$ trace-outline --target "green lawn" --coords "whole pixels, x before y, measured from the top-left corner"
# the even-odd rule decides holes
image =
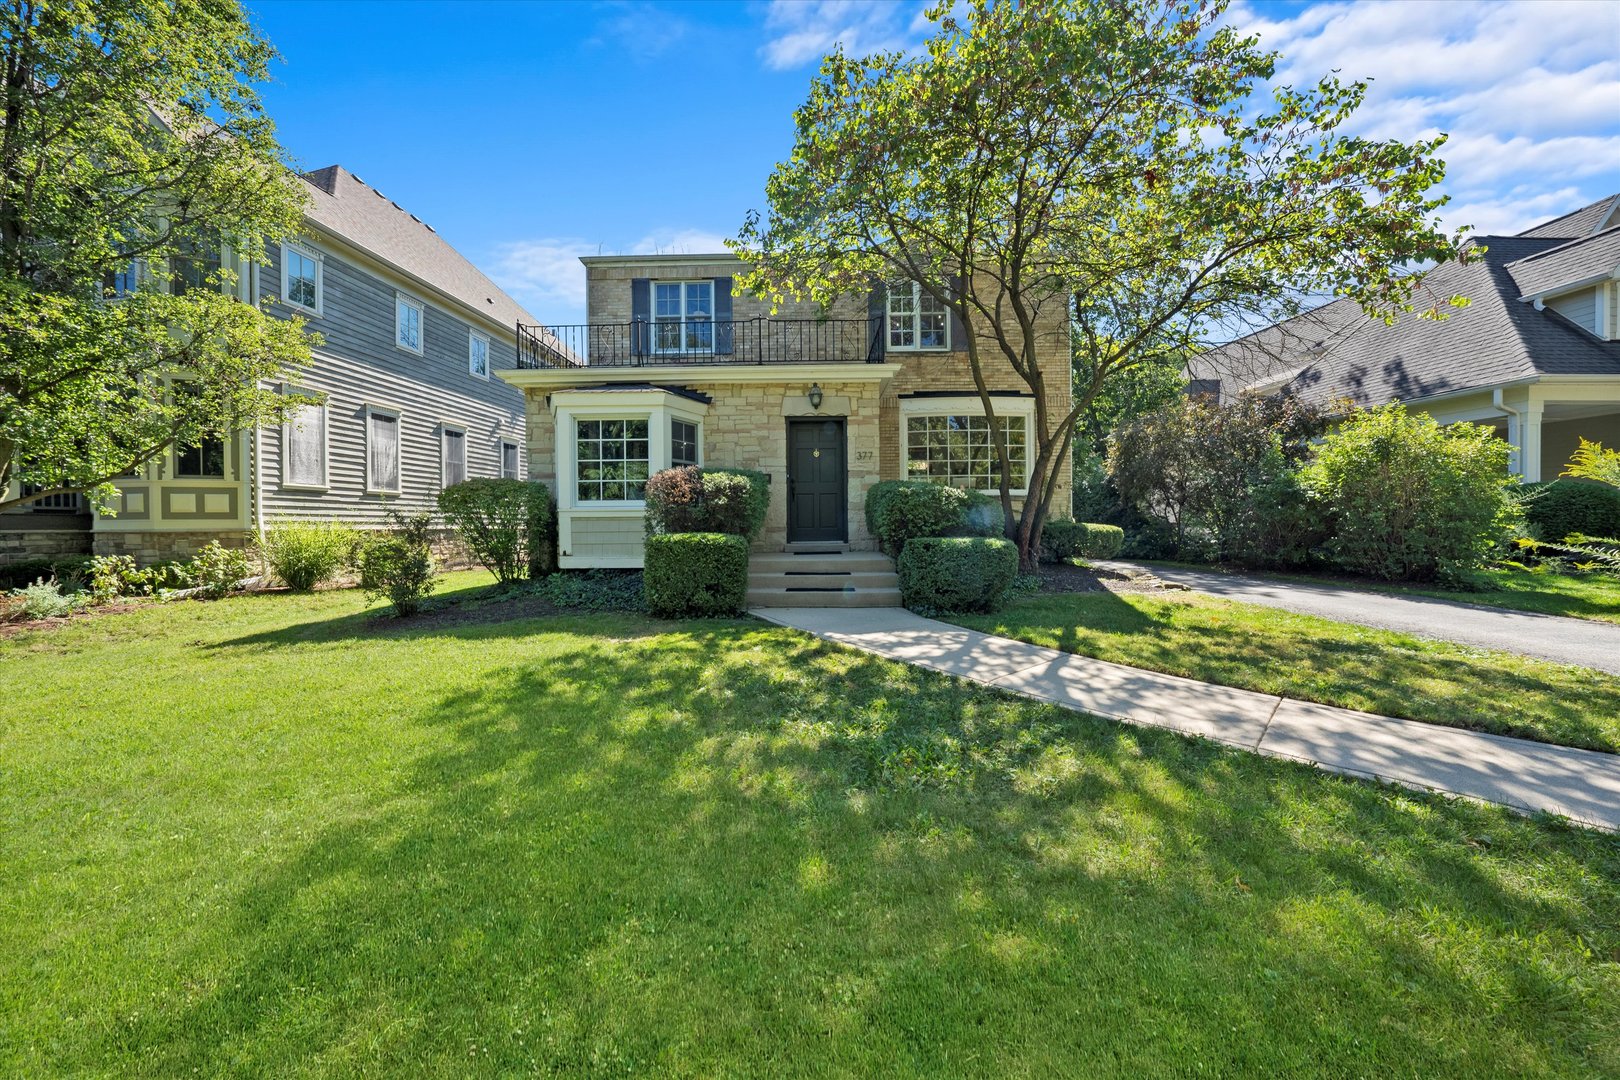
[[[1403,592],[1543,614],[1559,615],[1620,623],[1620,578],[1604,574],[1571,574],[1511,567],[1495,567],[1482,572],[1483,589],[1469,592],[1429,588],[1371,586],[1378,591]]]
[[[1620,1075],[1620,842],[1615,837],[1335,777],[1161,732],[1117,726],[825,644],[748,620],[663,625],[626,614],[502,620],[495,604],[470,621],[397,625],[368,616],[350,591],[168,604],[0,642],[7,701],[0,728],[0,1075],[1055,1075]]]
[[[1107,591],[1075,594],[1047,593],[1016,599],[995,615],[956,615],[952,620],[975,629],[1109,661],[1216,683],[1382,714],[1596,750],[1620,752],[1620,678],[1594,671],[1186,592],[1117,594]]]

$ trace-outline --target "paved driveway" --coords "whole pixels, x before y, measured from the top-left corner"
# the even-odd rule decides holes
[[[1431,598],[1382,594],[1325,583],[1305,583],[1243,576],[1212,571],[1099,561],[1098,567],[1147,571],[1164,580],[1207,594],[1360,625],[1403,632],[1483,648],[1493,649],[1620,674],[1620,625],[1555,616],[1510,611]]]

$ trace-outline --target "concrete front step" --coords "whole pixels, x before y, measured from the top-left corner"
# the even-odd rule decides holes
[[[759,572],[751,569],[749,575],[749,587],[768,589],[799,588],[836,588],[841,589],[898,588],[898,575],[891,571],[886,572],[874,571],[813,573],[807,572]]]
[[[747,594],[747,604],[753,608],[875,608],[900,606],[900,594],[898,588],[853,589],[838,591],[790,591],[783,589],[759,589],[751,587]]]
[[[791,571],[825,573],[850,572],[894,572],[894,565],[887,557],[874,552],[823,555],[776,553],[755,553],[750,556],[750,573],[781,573]]]

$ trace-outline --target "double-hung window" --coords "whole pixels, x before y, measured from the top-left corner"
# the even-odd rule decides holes
[[[423,353],[424,317],[424,308],[421,302],[399,293],[396,297],[396,345],[400,348],[419,354]]]
[[[489,351],[490,343],[487,337],[474,331],[469,331],[469,373],[474,376],[487,379],[489,375]]]
[[[887,317],[888,347],[892,350],[944,350],[949,348],[949,315],[947,307],[915,282],[890,283],[887,292]]]
[[[366,489],[368,493],[398,493],[400,489],[400,417],[398,413],[368,407],[366,414],[367,456]]]
[[[462,429],[445,426],[442,430],[442,487],[448,487],[467,480],[466,433]]]
[[[321,270],[319,261],[311,251],[285,242],[282,246],[282,298],[287,305],[314,314],[319,314],[321,301]]]
[[[988,419],[981,415],[913,415],[906,418],[907,471],[910,477],[973,490],[994,490],[1000,487],[1001,470]],[[997,416],[996,425],[1005,433],[1014,491],[1023,489],[1027,482],[1027,415]]]
[[[582,502],[622,502],[643,500],[649,471],[649,420],[645,417],[628,419],[580,419],[576,421],[576,451],[577,499]]]
[[[706,353],[714,350],[714,281],[653,282],[653,345],[656,352],[664,353],[693,352]]]
[[[671,466],[699,466],[699,429],[697,424],[679,419],[671,419]]]
[[[519,448],[517,443],[503,440],[500,445],[501,461],[501,476],[505,479],[520,479],[519,470]]]
[[[325,404],[313,403],[300,406],[289,417],[285,426],[282,483],[287,487],[324,489],[327,485],[327,410]]]

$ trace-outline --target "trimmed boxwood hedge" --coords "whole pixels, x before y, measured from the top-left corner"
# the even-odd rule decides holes
[[[884,552],[892,557],[900,553],[910,539],[920,537],[941,537],[961,529],[974,502],[972,494],[964,490],[926,481],[900,480],[879,482],[866,492],[865,510],[868,529]]]
[[[1543,485],[1527,485],[1524,507],[1526,519],[1542,540],[1557,543],[1573,533],[1599,537],[1620,536],[1620,490],[1605,484],[1573,479],[1559,479]]]
[[[1091,559],[1115,557],[1121,549],[1124,541],[1124,530],[1118,526],[1061,520],[1053,520],[1045,523],[1042,532],[1042,562],[1065,563],[1076,557]]]
[[[692,532],[648,536],[645,542],[644,593],[649,613],[664,618],[730,615],[740,613],[745,608],[748,576],[748,545],[744,537],[722,533]]]
[[[917,537],[907,541],[897,563],[903,605],[914,610],[989,612],[999,606],[1018,573],[1017,547],[1005,539],[976,537]]]

